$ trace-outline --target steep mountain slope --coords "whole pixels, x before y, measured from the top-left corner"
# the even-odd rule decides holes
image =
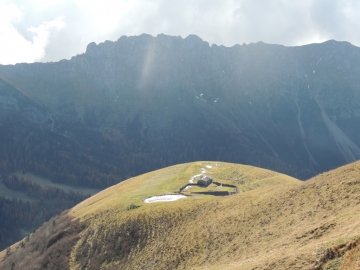
[[[79,137],[83,134],[87,138],[85,130],[89,128],[80,125],[76,126],[69,125],[69,123],[55,118],[49,107],[38,102],[21,90],[14,87],[5,81],[0,79],[0,172],[0,176],[18,171],[26,171],[49,178],[53,181],[74,185],[90,186],[100,188],[106,187],[122,180],[117,166],[102,160],[100,150],[97,156],[92,156],[90,151],[78,142],[100,140],[96,147],[102,147],[105,143],[109,149],[111,142],[97,132],[92,132],[89,139]],[[111,151],[107,151],[107,155],[113,154]],[[116,161],[121,162],[121,158]]]
[[[93,157],[118,167],[122,179],[168,165],[196,160],[216,160],[229,161],[266,167],[304,179],[316,174],[359,159],[360,155],[360,91],[360,49],[348,43],[332,41],[298,47],[288,47],[258,43],[228,48],[209,44],[194,35],[183,39],[179,37],[142,35],[137,37],[122,37],[115,42],[107,41],[98,45],[94,43],[89,44],[84,54],[56,63],[19,64],[14,66],[0,66],[0,77],[49,110],[54,122],[51,132],[67,138],[80,149]]]
[[[214,162],[197,162],[174,166],[136,177],[109,188],[81,203],[60,217],[51,220],[26,240],[11,247],[7,255],[5,250],[0,255],[2,268],[10,267],[13,261],[15,269],[22,269],[26,264],[28,268],[46,269],[51,265],[52,269],[57,269],[56,262],[60,262],[63,270],[67,264],[70,269],[117,269],[302,269],[324,269],[331,266],[337,269],[356,269],[360,242],[360,196],[360,161],[320,175],[305,182],[274,172],[249,166]],[[189,197],[172,202],[143,203],[144,199],[149,196],[173,193],[203,170],[215,180],[225,183],[232,183],[239,187],[240,193],[231,196],[219,197],[206,195]]]
[[[106,187],[122,180],[119,170],[116,166],[101,160],[99,156],[95,157],[90,156],[86,151],[66,135],[54,131],[55,122],[59,124],[48,108],[35,101],[20,90],[0,79],[0,211],[0,249],[4,249],[11,244],[20,240],[27,233],[40,225],[54,215],[75,205],[86,197],[87,193],[83,194],[76,193],[80,189],[75,189],[73,194],[59,189],[64,187],[64,183],[70,186],[90,186],[100,188]],[[28,178],[37,175],[49,180],[49,185],[41,186]],[[96,135],[91,139],[96,140]],[[59,182],[63,185],[55,185]]]

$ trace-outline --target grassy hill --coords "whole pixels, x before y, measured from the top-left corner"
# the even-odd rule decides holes
[[[27,239],[0,253],[0,268],[29,269],[61,269],[65,269],[67,264],[70,269],[147,269],[357,269],[360,249],[360,162],[353,163],[303,182],[282,174],[250,166],[217,162],[196,162],[173,166],[135,177],[105,190],[93,196],[62,215],[49,221]],[[218,182],[237,185],[240,193],[225,197],[202,195],[191,196],[172,202],[144,203],[144,199],[153,196],[175,193],[195,175],[200,174],[203,169]]]

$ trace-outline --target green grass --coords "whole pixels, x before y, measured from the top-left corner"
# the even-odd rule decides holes
[[[297,184],[301,182],[291,177],[258,168],[253,171],[253,167],[235,164],[216,162],[196,162],[172,166],[164,169],[159,170],[135,177],[107,189],[95,196],[87,200],[79,207],[75,207],[74,212],[74,216],[82,216],[81,212],[85,212],[88,214],[95,211],[93,204],[96,202],[96,206],[99,210],[112,207],[112,205],[116,206],[121,213],[127,206],[133,204],[143,206],[148,208],[157,207],[161,208],[165,204],[154,204],[148,205],[143,202],[145,198],[168,194],[175,194],[183,186],[189,183],[189,179],[193,176],[201,173],[202,167],[207,169],[206,175],[212,176],[214,180],[223,183],[236,185],[239,180],[239,175],[246,175],[248,182],[246,186],[248,190],[250,185],[252,190],[253,189],[280,183],[284,184],[288,183]],[[194,187],[190,188],[186,193],[213,190],[221,190],[232,191],[232,188],[218,187],[212,184],[209,188]],[[175,205],[182,204],[189,200],[199,200],[199,195],[196,197],[178,201]],[[279,178],[279,182],[273,181],[269,184],[266,180],[269,175],[275,178]],[[209,196],[203,195],[200,199],[207,200]],[[252,186],[251,181],[256,181],[256,186]],[[211,169],[206,168],[206,165],[213,165]],[[171,207],[172,203],[166,204],[165,202],[166,207]],[[87,209],[88,207],[94,210]]]
[[[352,240],[355,240],[351,237],[352,238],[348,237],[344,237],[346,238],[341,238],[335,239],[325,243],[324,246],[324,247],[328,248],[328,247],[341,245],[346,243]]]
[[[343,262],[343,258],[341,257],[339,258],[337,258],[331,261],[325,266],[324,270],[336,270],[340,269],[341,266]]]
[[[193,192],[208,192],[210,191],[214,192],[226,191],[231,192],[235,189],[234,188],[221,186],[218,186],[212,183],[207,187],[193,186],[183,192],[185,194],[190,194]]]

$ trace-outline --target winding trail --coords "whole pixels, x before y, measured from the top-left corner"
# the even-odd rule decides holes
[[[190,178],[189,183],[193,183],[195,178],[203,175],[203,173],[195,175]]]

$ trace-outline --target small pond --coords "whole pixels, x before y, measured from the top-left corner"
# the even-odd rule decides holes
[[[175,194],[173,195],[167,195],[155,196],[148,198],[144,200],[145,203],[162,202],[168,202],[175,201],[181,199],[188,197],[187,196],[179,194]]]

